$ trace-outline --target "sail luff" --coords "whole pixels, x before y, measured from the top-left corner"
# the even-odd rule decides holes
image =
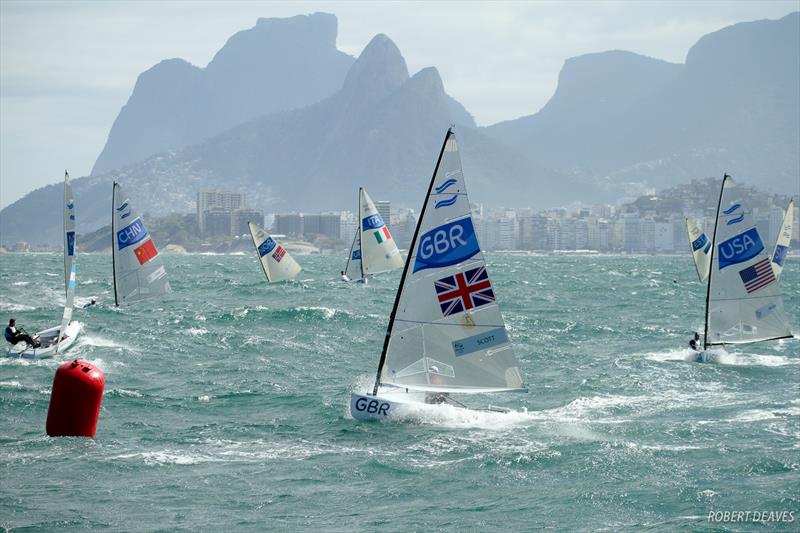
[[[360,246],[362,250],[362,259],[359,263],[359,268],[361,276],[361,280],[365,278],[364,270],[363,257],[363,246],[364,238],[363,240],[362,218],[363,218],[361,197],[363,188],[359,186],[358,201],[358,225],[357,230],[359,238]]]
[[[63,214],[64,238],[65,295],[65,305],[55,351],[58,353],[65,331],[71,320],[74,302],[76,283],[76,225],[74,200],[68,172],[65,170],[64,185],[64,210]]]
[[[788,204],[781,227],[777,236],[775,245],[771,257],[771,263],[775,276],[779,279],[782,273],[784,267],[784,263],[790,246],[793,223],[794,209],[794,200],[792,199]]]
[[[346,274],[349,268],[352,257],[353,250],[355,245],[356,238],[358,234],[357,230],[355,233],[354,231],[354,236],[352,242],[351,241],[351,246],[348,252],[347,261],[345,267],[346,268],[342,271]]]
[[[412,261],[411,260],[412,251],[415,250],[420,229],[422,225],[436,177],[438,172],[447,143],[452,133],[452,128],[449,128],[444,139],[429,185],[416,227],[412,239],[407,260],[404,265],[392,310],[390,315],[381,355],[379,362],[373,391],[373,395],[377,395],[378,389],[380,384],[382,369],[386,359],[387,352],[391,337],[404,284]],[[361,222],[359,219],[359,227],[361,227]]]
[[[711,291],[711,280],[714,262],[714,255],[716,244],[716,236],[719,223],[719,215],[726,181],[731,177],[724,173],[722,185],[720,191],[716,212],[714,228],[712,239],[712,244],[710,258],[710,266],[707,278],[707,290],[705,310],[705,319],[703,343],[705,349],[710,345],[708,341],[709,310],[709,306]]]
[[[251,222],[248,222],[248,228],[251,234],[251,237],[257,254],[259,254],[259,243],[256,236],[258,229],[256,225]],[[269,283],[272,281],[268,270],[266,265],[259,256],[259,263]]]

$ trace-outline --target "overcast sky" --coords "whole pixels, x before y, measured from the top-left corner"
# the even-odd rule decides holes
[[[203,67],[234,32],[253,27],[258,17],[283,17],[320,11],[335,13],[339,21],[338,48],[356,57],[375,33],[386,33],[400,48],[412,74],[425,66],[438,67],[448,93],[464,104],[481,126],[534,113],[542,107],[555,90],[559,70],[567,57],[618,48],[674,62],[683,62],[690,47],[703,35],[737,22],[767,18],[776,19],[800,8],[800,0],[777,1],[569,2],[215,2],[211,1],[59,2],[0,0],[0,209],[40,186],[59,181],[66,167],[74,178],[87,175],[103,146],[114,119],[128,99],[138,74],[166,58],[179,57]]]

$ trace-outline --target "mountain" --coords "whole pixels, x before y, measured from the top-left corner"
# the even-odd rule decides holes
[[[464,164],[474,201],[496,204],[514,196],[516,204],[545,206],[565,195],[574,182],[535,165],[532,161],[477,131],[472,115],[446,93],[438,70],[428,67],[410,77],[405,61],[395,44],[386,35],[377,35],[350,68],[340,90],[321,102],[302,108],[259,117],[189,147],[159,154],[112,172],[73,180],[81,231],[89,231],[107,223],[112,179],[122,182],[134,203],[153,217],[173,212],[192,212],[197,191],[205,187],[247,191],[250,205],[271,211],[299,209],[307,211],[357,209],[357,187],[364,185],[376,198],[389,198],[397,205],[419,206],[447,128],[455,123],[463,147]],[[3,243],[36,235],[36,242],[58,242],[60,218],[42,212],[35,218],[28,214],[44,204],[56,214],[60,205],[59,186],[51,186],[35,191],[2,212]],[[555,185],[545,184],[550,177]]]
[[[311,15],[280,19],[259,19],[254,27],[233,35],[205,68],[199,68],[181,59],[169,59],[159,63],[139,76],[129,100],[115,120],[106,143],[93,167],[92,175],[99,175],[164,151],[179,149],[198,142],[257,116],[306,106],[324,99],[337,91],[354,59],[336,48],[337,20],[333,14],[317,13]]]
[[[541,160],[544,164],[598,181],[614,183],[639,182],[662,187],[701,176],[720,175],[725,171],[772,190],[796,190],[800,173],[800,67],[800,13],[793,13],[779,20],[764,20],[737,24],[702,37],[689,51],[685,65],[676,65],[624,52],[592,54],[566,61],[555,95],[539,113],[485,128],[483,132]]]

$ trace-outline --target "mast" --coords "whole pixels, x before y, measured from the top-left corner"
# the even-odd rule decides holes
[[[363,267],[363,252],[364,244],[362,228],[363,221],[362,220],[361,195],[363,188],[359,186],[358,205],[358,221],[357,232],[359,236],[360,248],[362,251],[362,259],[359,264],[360,268],[361,275],[361,279],[365,279]]]
[[[719,219],[719,214],[726,180],[731,177],[725,172],[724,175],[719,197],[712,239],[712,244],[710,256],[710,263],[707,284],[707,290],[705,310],[705,321],[703,342],[704,350],[706,350],[709,345],[708,340],[708,329],[709,307],[711,284],[713,269],[714,253],[716,245],[716,236]]]
[[[112,279],[114,287],[115,307],[119,306],[117,290],[116,273],[116,241],[114,232],[115,210],[115,198],[117,186],[117,182],[114,180],[112,188],[112,221],[111,226],[112,248]]]
[[[349,264],[352,258],[352,255],[355,243],[357,237],[359,232],[357,228],[357,231],[355,232],[353,240],[351,244],[351,247],[348,253],[348,258],[345,266],[344,273],[346,275],[347,275],[347,271],[349,267]],[[362,277],[363,275],[363,269],[362,271]]]
[[[64,249],[65,257],[68,253],[67,220],[67,216],[63,216]],[[64,261],[65,292],[65,295],[68,290],[69,278],[69,270],[68,272],[66,261]],[[66,206],[68,199],[67,188],[67,184],[69,177],[67,170],[65,170],[64,198],[64,203]]]
[[[373,390],[373,396],[377,395],[383,365],[384,365],[401,295],[404,284],[411,262],[411,256],[416,247],[417,239],[435,180],[447,142],[454,131],[450,127],[447,132],[440,151],[430,182],[412,239],[407,258],[405,262],[392,310],[391,312],[377,371],[376,378]],[[360,213],[360,197],[359,199],[359,215]],[[359,221],[359,228],[361,228],[361,221]]]

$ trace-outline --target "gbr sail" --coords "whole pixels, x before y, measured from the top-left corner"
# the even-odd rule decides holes
[[[415,390],[445,392],[477,392],[526,391],[476,235],[465,184],[455,134],[448,129],[420,216],[391,316],[374,390],[376,395],[379,384]]]
[[[363,275],[376,274],[393,270],[403,267],[403,259],[389,230],[365,189],[359,188],[359,238],[361,246],[361,267]]]
[[[779,279],[781,275],[790,244],[793,224],[794,200],[790,200],[780,229],[772,255],[771,263],[775,277]]]
[[[357,229],[354,236],[348,256],[348,259],[344,273],[348,278],[352,280],[360,278],[363,278],[361,255],[360,230]]]
[[[686,218],[686,223],[690,246],[699,279],[702,282],[707,279],[711,261],[710,262],[711,242],[707,235],[701,230],[694,220]]]
[[[752,213],[746,206],[742,191],[727,174],[723,180],[715,226],[707,297],[705,346],[712,345],[745,343],[791,337],[782,296],[761,236],[756,226]]]
[[[120,305],[170,293],[171,289],[162,260],[150,235],[141,219],[122,190],[121,186],[115,182],[113,186],[112,201],[112,241],[113,271],[115,294],[115,305]]]
[[[68,172],[65,171],[64,186],[64,206],[63,215],[64,237],[64,267],[66,300],[56,349],[58,353],[64,333],[72,318],[76,285],[76,224],[74,198]]]
[[[280,245],[261,227],[249,221],[248,225],[253,241],[259,261],[267,278],[268,282],[276,282],[294,278],[302,269],[298,263],[291,257],[284,247]]]

